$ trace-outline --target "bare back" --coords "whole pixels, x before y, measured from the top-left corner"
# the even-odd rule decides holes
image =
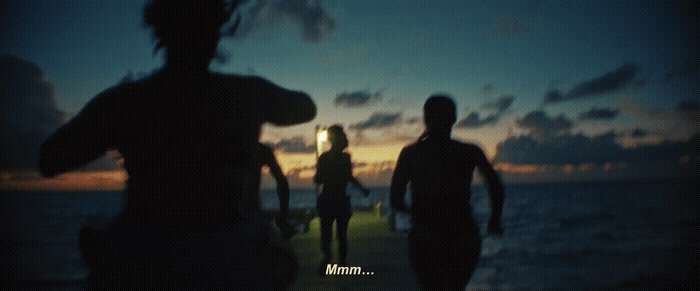
[[[283,89],[261,78],[208,73],[195,74],[167,68],[143,80],[114,87],[97,96],[72,120],[57,132],[44,144],[42,152],[42,170],[51,174],[63,172],[99,156],[109,149],[117,149],[123,156],[128,174],[126,214],[137,220],[151,222],[210,222],[225,223],[237,219],[254,175],[260,169],[256,162],[256,148],[261,125],[265,122],[285,125],[307,121],[315,115],[315,106],[306,94]],[[71,160],[62,160],[56,156],[63,151]],[[295,114],[286,113],[295,107],[301,109]]]
[[[458,142],[453,140],[439,141],[425,140],[408,146],[403,149],[398,159],[392,183],[392,200],[403,199],[406,184],[410,182],[412,197],[411,213],[414,217],[413,221],[419,226],[424,223],[430,224],[437,223],[443,224],[455,220],[471,220],[470,195],[470,187],[474,171],[476,167],[489,179],[493,170],[480,149],[474,145]]]

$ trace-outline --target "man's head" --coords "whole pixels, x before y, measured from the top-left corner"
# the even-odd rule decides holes
[[[449,133],[456,120],[456,105],[452,98],[446,95],[437,94],[429,97],[424,104],[424,121],[429,131],[435,133],[445,132]]]
[[[153,35],[157,42],[155,49],[165,48],[169,58],[175,56],[180,61],[184,61],[196,65],[208,65],[214,57],[221,35],[221,29],[224,24],[229,21],[239,2],[234,0],[231,4],[221,0],[176,1],[160,0],[149,0],[144,9],[144,21],[145,25],[153,28]]]

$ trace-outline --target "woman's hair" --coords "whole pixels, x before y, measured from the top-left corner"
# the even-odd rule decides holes
[[[343,129],[344,128],[340,125],[333,125],[327,129],[328,134],[330,142],[331,142],[332,146],[341,149],[345,149],[348,145],[348,141]]]
[[[423,108],[424,114],[424,120],[426,124],[433,120],[438,118],[452,120],[452,124],[456,119],[456,105],[450,96],[446,95],[441,95],[436,94],[429,97],[426,101]]]
[[[441,120],[441,124],[452,126],[456,121],[456,104],[450,96],[443,94],[433,94],[426,101],[423,108],[424,114],[424,122],[426,126],[425,130],[418,139],[420,142],[430,136],[430,128],[435,120]]]
[[[191,41],[197,35],[203,32],[219,31],[224,24],[229,21],[234,12],[241,1],[239,0],[226,1],[222,0],[201,0],[183,1],[161,0],[149,0],[144,7],[144,25],[153,28],[153,35],[157,42],[155,49],[157,52],[160,48]]]

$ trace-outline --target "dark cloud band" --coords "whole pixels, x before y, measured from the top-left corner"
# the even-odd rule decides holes
[[[480,118],[479,113],[472,112],[465,118],[456,123],[455,128],[480,128],[487,125],[492,124],[496,124],[499,118],[497,114],[492,114],[488,116],[483,119]]]
[[[580,120],[611,120],[617,117],[620,111],[619,109],[605,108],[596,108],[594,107],[587,111],[580,114],[579,117]]]
[[[531,136],[511,137],[497,145],[497,153],[493,163],[532,164],[544,165],[549,164],[577,164],[592,163],[601,164],[610,162],[649,161],[669,159],[677,161],[684,156],[697,155],[697,149],[700,145],[700,135],[696,135],[688,141],[674,142],[668,142],[655,145],[645,145],[634,148],[624,148],[616,142],[616,135],[613,131],[599,136],[590,137],[579,134],[575,135],[568,134],[545,140],[539,140]]]
[[[376,129],[389,127],[399,123],[401,120],[401,113],[393,113],[375,112],[366,120],[350,125],[349,129],[354,130],[362,131],[368,129]]]
[[[334,103],[336,107],[340,106],[349,107],[361,107],[375,103],[383,99],[382,95],[384,91],[380,90],[374,93],[364,90],[365,91],[343,92],[337,94]]]
[[[265,144],[274,149],[282,151],[288,153],[315,153],[315,148],[313,144],[306,144],[304,138],[300,136],[296,136],[289,139],[283,139],[275,143],[267,143]]]
[[[545,96],[545,103],[552,103],[595,96],[598,95],[614,92],[623,88],[632,83],[637,75],[638,69],[636,65],[632,63],[628,63],[618,68],[614,71],[607,73],[600,77],[577,84],[575,87],[565,94],[562,95],[559,91],[555,90],[549,91]]]
[[[293,0],[280,1],[268,0],[250,0],[245,3],[244,7],[240,8],[242,17],[241,23],[236,32],[236,37],[246,37],[256,31],[282,23],[280,20],[286,19],[298,26],[300,30],[302,41],[309,42],[319,42],[329,37],[336,29],[336,24],[335,20],[322,4],[322,1]]]
[[[560,115],[554,118],[549,117],[544,111],[534,111],[527,114],[522,118],[519,119],[515,122],[521,127],[530,129],[532,134],[541,137],[548,137],[555,136],[561,133],[566,132],[572,128],[573,122],[568,119],[564,115]]]

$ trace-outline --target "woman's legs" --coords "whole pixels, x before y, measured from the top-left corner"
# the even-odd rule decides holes
[[[349,221],[349,217],[337,217],[336,221],[337,225],[337,235],[339,243],[338,249],[339,257],[339,265],[343,266],[347,266],[346,257],[347,259],[348,245],[347,232]]]
[[[326,265],[330,263],[333,256],[331,247],[333,227],[334,220],[337,224],[338,251],[339,259],[338,264],[342,266],[346,266],[347,262],[346,260],[348,251],[348,245],[347,232],[350,216],[343,214],[336,216],[320,216],[321,234],[321,249],[323,253],[323,258],[319,266],[318,272],[322,275],[325,274]]]
[[[408,241],[409,256],[414,271],[423,290],[464,290],[474,272],[480,256],[481,245],[478,232],[463,232],[457,237],[445,237],[432,231],[418,230],[414,228],[409,234]]]
[[[333,227],[334,217],[328,216],[320,217],[321,233],[321,249],[324,256],[324,260],[330,261],[332,257],[331,243],[332,239],[332,233]]]
[[[321,249],[323,253],[323,257],[318,267],[317,271],[320,276],[324,276],[327,265],[330,263],[332,256],[331,243],[332,237],[332,233],[334,217],[330,216],[321,216],[319,217],[321,229]]]

